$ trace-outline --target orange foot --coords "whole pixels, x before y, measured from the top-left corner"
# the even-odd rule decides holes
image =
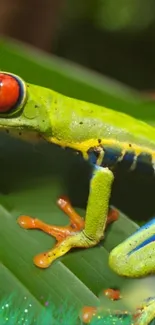
[[[17,221],[20,226],[25,229],[37,229],[41,230],[50,235],[56,238],[57,242],[57,243],[52,251],[51,249],[49,252],[42,253],[38,255],[34,258],[34,264],[39,267],[42,268],[48,268],[51,263],[51,256],[58,255],[57,254],[57,252],[60,245],[61,245],[61,250],[63,253],[63,242],[65,238],[70,236],[80,231],[85,228],[84,227],[85,223],[82,217],[78,215],[71,205],[70,201],[65,197],[60,197],[57,202],[57,203],[59,207],[64,213],[68,215],[70,220],[70,224],[67,226],[63,227],[52,225],[47,224],[38,219],[27,216],[24,215],[19,217]],[[118,213],[115,209],[111,209],[108,216],[107,220],[107,224],[117,220],[118,218]],[[56,259],[58,257],[57,256],[54,258]]]
[[[99,312],[102,312],[102,306],[101,308],[86,306],[82,308],[81,314],[83,323],[86,324],[90,323],[93,318],[97,317],[97,314],[99,314]],[[121,295],[119,290],[115,290],[110,288],[103,290],[103,294],[108,298],[111,300],[117,300],[121,299]]]
[[[105,296],[111,300],[120,300],[122,298],[121,294],[119,290],[116,290],[109,288],[105,290],[104,289],[103,293]]]
[[[96,316],[97,312],[97,307],[94,307],[87,306],[83,307],[83,308],[81,312],[82,314],[82,320],[84,324],[87,324],[91,322],[92,318]]]

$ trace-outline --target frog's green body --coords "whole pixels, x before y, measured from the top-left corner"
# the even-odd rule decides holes
[[[67,146],[80,151],[85,152],[92,146],[98,145],[98,139],[102,139],[102,144],[107,143],[112,146],[116,145],[126,149],[129,148],[130,143],[131,144],[139,146],[141,151],[151,151],[155,155],[155,139],[154,128],[141,121],[135,119],[129,116],[119,112],[115,112],[110,109],[64,96],[52,90],[29,84],[24,88],[27,93],[22,103],[26,102],[26,104],[21,111],[18,107],[18,109],[7,114],[0,114],[0,128],[13,128],[20,131],[32,131],[37,133],[41,136],[52,142],[56,142],[62,146]]]
[[[112,172],[117,164],[127,163],[126,167],[127,171],[136,169],[141,164],[146,168],[146,172],[151,171],[154,175],[155,163],[155,129],[143,122],[121,113],[89,103],[66,97],[51,90],[30,84],[26,84],[17,76],[9,74],[19,82],[21,88],[20,101],[8,113],[0,113],[0,128],[17,134],[18,136],[25,137],[29,140],[33,139],[33,135],[38,139],[42,138],[48,141],[59,145],[63,147],[69,147],[82,153],[84,159],[88,159],[95,166],[94,175],[91,181],[84,228],[81,231],[75,232],[61,241],[57,247],[45,254],[41,262],[43,267],[47,267],[58,257],[63,255],[73,247],[90,247],[96,245],[103,237],[105,227],[106,223],[112,184],[114,177]],[[126,241],[114,249],[110,254],[109,262],[111,267],[119,274],[131,277],[134,276],[142,276],[155,271],[155,253],[154,244],[155,224],[153,221],[149,226],[142,229],[133,235]],[[140,256],[141,262],[137,262]]]

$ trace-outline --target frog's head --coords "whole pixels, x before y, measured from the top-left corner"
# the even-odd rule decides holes
[[[14,129],[18,131],[33,131],[43,135],[44,134],[50,134],[51,130],[51,125],[49,115],[49,110],[51,109],[51,105],[53,96],[52,92],[48,89],[33,85],[25,83],[20,77],[11,73],[5,72],[0,72],[0,129]]]

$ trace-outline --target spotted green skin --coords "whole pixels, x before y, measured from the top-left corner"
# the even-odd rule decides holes
[[[14,111],[5,114],[0,114],[0,129],[4,129],[13,130],[22,136],[25,133],[30,134],[29,140],[31,140],[31,134],[35,134],[51,142],[64,146],[70,147],[81,152],[87,160],[86,153],[90,145],[97,144],[98,139],[106,141],[113,146],[117,142],[117,146],[124,149],[129,143],[133,146],[137,146],[141,152],[151,152],[154,161],[155,153],[155,129],[143,122],[121,113],[89,103],[67,97],[52,90],[29,84],[25,84],[23,80],[16,76],[24,86],[24,96],[21,105]],[[67,252],[73,247],[89,247],[94,246],[102,239],[106,223],[111,189],[114,177],[112,172],[106,168],[97,168],[94,172],[90,185],[90,192],[86,212],[85,225],[85,229],[79,233],[64,240],[63,246],[59,248],[58,257]],[[142,237],[137,233],[133,237],[118,246],[110,253],[109,262],[111,268],[117,273],[130,277],[146,275],[152,271],[155,271],[154,260],[147,262],[149,250],[149,246],[144,247],[143,262],[138,271],[136,266],[137,258],[141,258],[141,250],[130,258],[127,256],[130,250],[130,246],[142,242]],[[145,318],[136,324],[147,324],[147,316],[145,311]],[[154,229],[150,228],[145,232],[146,238]],[[153,312],[152,320],[155,316]]]
[[[62,142],[66,142],[68,146],[77,142],[81,143],[88,140],[104,138],[105,139],[117,139],[118,142],[123,142],[132,143],[155,150],[155,133],[153,127],[145,123],[122,113],[118,112],[117,113],[110,109],[67,97],[52,90],[27,83],[26,86],[26,91],[25,102],[21,110],[6,114],[0,114],[0,128],[14,128],[18,130],[22,130],[27,132],[30,130],[38,133],[45,137],[53,137],[58,139]]]

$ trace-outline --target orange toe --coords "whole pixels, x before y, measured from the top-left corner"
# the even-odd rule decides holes
[[[49,257],[49,253],[47,252],[39,254],[38,255],[34,257],[33,261],[36,266],[40,268],[47,268],[49,267],[51,263]]]
[[[108,215],[107,220],[107,224],[109,224],[118,220],[119,216],[119,214],[118,210],[115,209],[111,209]]]
[[[119,211],[114,209],[113,211],[112,209],[111,216],[111,220],[113,221],[117,221],[119,217]]]
[[[58,198],[57,202],[58,206],[61,206],[59,207],[64,208],[67,204],[71,204],[70,203],[69,199],[65,196],[62,196]]]
[[[17,222],[22,228],[27,229],[35,228],[36,227],[35,224],[35,219],[28,216],[23,216],[25,215],[21,216],[17,219]]]
[[[121,299],[121,295],[119,290],[116,290],[109,288],[105,290],[104,289],[103,293],[105,296],[112,300],[117,300]]]
[[[90,322],[93,316],[95,316],[96,312],[97,312],[97,308],[96,307],[92,307],[86,306],[82,309],[82,319],[83,323],[87,323],[86,324]]]
[[[65,212],[69,217],[71,212],[72,215],[73,209],[69,200],[66,196],[62,196],[57,200],[57,204],[61,210]]]

